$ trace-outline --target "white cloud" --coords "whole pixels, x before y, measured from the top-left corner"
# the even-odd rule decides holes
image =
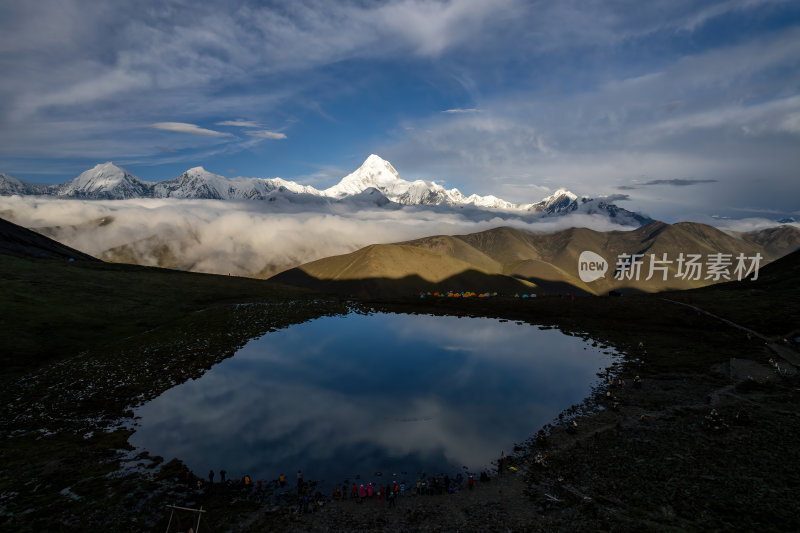
[[[800,111],[796,112],[787,113],[785,117],[780,121],[778,125],[778,129],[790,133],[800,133]]]
[[[279,132],[275,132],[266,130],[255,130],[251,131],[246,132],[249,136],[261,139],[272,139],[277,140],[281,139],[285,139],[288,137],[284,134]]]
[[[71,106],[123,100],[144,111],[170,93],[177,91],[182,98],[201,98],[207,110],[220,110],[221,89],[262,76],[304,71],[352,58],[395,57],[408,54],[425,57],[436,56],[457,45],[469,44],[477,33],[484,39],[494,34],[487,27],[497,25],[522,7],[516,0],[502,0],[492,3],[475,0],[436,2],[408,0],[380,4],[318,1],[288,4],[279,9],[269,6],[227,6],[198,2],[189,5],[139,6],[134,2],[89,9],[79,3],[53,0],[40,0],[34,8],[21,4],[10,7],[4,24],[0,21],[0,47],[13,59],[5,72],[15,71],[0,88],[0,95],[12,101],[16,119],[23,120],[55,106]],[[290,93],[299,95],[297,84]],[[238,112],[255,108],[239,107]],[[314,74],[304,77],[314,81]]]
[[[622,183],[641,176],[731,180],[763,180],[759,187],[786,203],[796,193],[797,144],[800,122],[795,90],[800,84],[800,30],[783,22],[779,30],[770,24],[782,2],[734,0],[699,5],[694,0],[651,0],[645,9],[632,9],[629,1],[413,0],[328,2],[321,0],[272,4],[191,2],[109,2],[91,7],[74,0],[5,3],[0,21],[4,74],[0,89],[0,158],[36,158],[52,166],[57,159],[122,160],[142,165],[180,161],[198,164],[219,153],[248,149],[285,134],[262,129],[266,123],[281,131],[294,122],[292,142],[304,138],[303,115],[309,108],[348,111],[347,102],[369,80],[418,82],[415,76],[424,70],[426,93],[443,98],[428,119],[417,119],[418,107],[403,112],[394,146],[376,146],[382,137],[375,124],[393,120],[384,114],[340,152],[377,151],[421,177],[445,179],[452,185],[521,202],[539,199],[519,197],[521,184],[565,186],[580,193],[603,194]],[[687,32],[699,32],[711,21],[723,22],[726,17],[752,17],[751,31],[686,42]],[[233,128],[248,128],[265,133],[235,135],[195,126],[213,124]],[[168,128],[156,139],[146,126],[167,117],[176,121]],[[314,163],[343,165],[342,156],[335,160],[306,151]],[[362,117],[368,121],[383,110],[365,105]],[[358,120],[331,113],[330,120]]]
[[[701,26],[710,20],[737,11],[745,11],[753,9],[764,9],[771,5],[775,5],[785,3],[790,0],[726,0],[728,1],[719,2],[703,9],[696,13],[692,14],[686,18],[685,22],[681,25],[681,29],[688,31],[694,31]]]
[[[252,128],[257,128],[261,126],[255,121],[242,120],[238,119],[236,120],[229,120],[215,123],[216,125],[237,127]]]
[[[439,234],[465,234],[502,226],[509,226],[540,232],[551,232],[572,227],[586,227],[601,231],[625,229],[603,216],[577,215],[532,221],[498,218],[475,221],[457,212],[440,213],[432,210],[409,207],[393,211],[380,209],[353,211],[335,206],[326,211],[280,212],[272,202],[156,199],[89,201],[34,197],[4,196],[0,199],[0,210],[7,219],[29,228],[52,227],[57,240],[86,253],[97,256],[112,248],[127,245],[141,264],[158,266],[165,246],[177,263],[168,265],[200,272],[245,275],[274,272],[325,257],[352,252],[370,244],[399,242]],[[97,221],[108,216],[114,220],[99,226]]]
[[[231,134],[202,128],[194,124],[177,122],[161,122],[150,124],[151,128],[155,129],[196,135],[225,137],[226,136],[231,136]]]
[[[166,457],[180,456],[194,471],[216,465],[222,456],[232,477],[262,472],[279,472],[287,465],[303,464],[303,469],[329,480],[372,476],[376,463],[361,458],[374,452],[396,457],[442,457],[442,464],[468,465],[472,472],[490,468],[489,461],[497,456],[499,443],[520,442],[530,430],[550,421],[555,413],[588,394],[598,366],[607,366],[611,358],[588,346],[591,341],[554,330],[541,331],[486,319],[393,315],[390,319],[376,314],[359,317],[330,317],[255,339],[199,380],[191,380],[137,409],[136,415],[142,417],[130,442]],[[426,371],[414,376],[414,388],[397,383],[395,365],[381,364],[379,355],[353,345],[351,340],[378,331],[386,346],[399,347],[420,339],[453,351],[454,361],[425,360]],[[341,351],[349,354],[336,360],[337,375],[349,375],[353,394],[343,394],[327,365],[318,363]],[[374,394],[362,380],[379,389],[384,382],[392,384],[391,394]],[[353,328],[347,337],[341,337],[341,323]],[[509,405],[503,416],[498,416],[496,405]],[[291,443],[291,446],[266,446],[271,442]],[[468,395],[448,393],[452,390],[471,391]],[[301,342],[310,335],[315,343]],[[566,372],[570,380],[556,378]],[[531,352],[532,338],[537,348]]]
[[[717,180],[720,185],[713,197],[681,194],[659,199],[646,192],[634,195],[635,208],[672,221],[683,211],[669,212],[674,208],[700,209],[697,202],[711,203],[710,209],[725,209],[755,197],[767,207],[787,212],[795,209],[800,184],[797,180],[800,98],[788,88],[800,85],[800,29],[791,28],[657,64],[656,72],[641,72],[597,85],[590,84],[569,92],[523,91],[476,99],[476,107],[483,113],[434,113],[426,119],[405,121],[406,132],[397,142],[379,148],[394,164],[420,176],[434,171],[451,186],[499,196],[518,203],[539,199],[525,196],[519,184],[563,186],[579,194],[606,195],[622,184],[656,179]]]
[[[723,219],[705,216],[697,216],[692,221],[708,224],[716,227],[725,232],[732,233],[756,231],[774,227],[779,225],[776,221],[760,217],[753,217],[737,219]],[[796,223],[791,223],[791,225],[800,229],[800,224]]]
[[[676,118],[667,119],[644,127],[638,134],[654,134],[673,135],[696,129],[708,129],[724,127],[737,129],[746,134],[751,135],[784,131],[790,133],[800,133],[800,96],[792,96],[748,106],[742,104],[721,106],[711,110],[692,113]]]
[[[519,9],[520,5],[514,0],[497,0],[493,2],[486,2],[482,0],[470,0],[439,2],[432,2],[420,0],[408,0],[386,4],[376,9],[374,15],[374,21],[381,25],[384,31],[396,35],[411,45],[417,53],[424,56],[437,55],[454,45],[481,34],[484,24],[494,19],[503,18],[507,13]]]
[[[629,194],[613,194],[609,195],[598,196],[598,200],[599,200],[611,203],[622,201],[628,201],[631,199]]]

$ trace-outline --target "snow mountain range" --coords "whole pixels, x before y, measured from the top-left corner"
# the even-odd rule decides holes
[[[222,200],[258,200],[311,206],[338,203],[361,207],[423,206],[501,211],[516,215],[555,216],[576,213],[606,215],[621,224],[638,226],[651,222],[649,218],[600,200],[578,196],[562,188],[537,203],[518,205],[493,196],[465,195],[455,188],[445,189],[442,185],[426,180],[409,181],[402,179],[390,163],[373,154],[368,157],[359,169],[344,177],[338,184],[323,190],[278,178],[227,178],[210,172],[201,167],[191,168],[172,180],[156,182],[142,180],[110,162],[99,164],[64,184],[47,186],[30,184],[4,174],[0,174],[0,195],[40,195],[95,200],[150,198],[211,199]]]

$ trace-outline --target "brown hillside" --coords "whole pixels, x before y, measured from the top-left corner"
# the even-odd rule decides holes
[[[392,295],[410,295],[418,291],[465,291],[531,291],[533,286],[529,283],[492,272],[488,272],[460,259],[425,248],[406,245],[372,245],[352,253],[331,257],[312,262],[276,275],[271,280],[291,285],[307,287],[322,291],[370,297]]]
[[[439,283],[443,280],[464,279],[465,271],[477,275],[494,275],[493,281],[498,284],[501,277],[527,281],[541,293],[575,294],[586,293],[601,295],[613,290],[644,292],[691,289],[729,280],[722,276],[710,276],[708,269],[711,254],[727,254],[729,279],[736,279],[737,256],[742,253],[747,258],[762,254],[760,267],[794,249],[794,229],[758,232],[745,238],[727,234],[711,226],[694,223],[654,223],[629,231],[600,232],[583,228],[573,228],[550,234],[541,234],[508,227],[503,227],[467,235],[427,237],[394,245],[374,245],[350,254],[323,259],[298,267],[303,275],[292,274],[276,279],[301,285],[314,284],[311,280],[388,280],[415,279],[417,283]],[[586,283],[579,278],[578,259],[582,251],[592,251],[605,258],[609,267],[604,278]],[[620,254],[643,254],[637,276],[614,278]],[[692,254],[701,256],[699,276],[678,275],[681,253],[686,260]],[[665,258],[666,272],[650,266],[653,258],[658,262]],[[414,288],[396,282],[411,292]]]
[[[480,250],[472,246],[459,237],[455,236],[434,236],[406,242],[401,244],[429,250],[433,252],[458,259],[465,262],[486,272],[495,273],[502,273],[503,269],[503,264]]]
[[[359,279],[380,277],[392,279],[398,279],[411,275],[416,275],[427,281],[436,282],[476,268],[465,261],[443,254],[417,247],[402,245],[372,245],[355,252],[323,259],[303,265],[301,269],[310,275],[319,279],[336,280]]]
[[[506,264],[529,259],[541,259],[541,253],[536,244],[532,242],[532,238],[535,234],[526,231],[508,227],[500,227],[494,229],[467,235],[458,235],[457,238],[501,264]]]
[[[794,226],[788,225],[783,225],[778,227],[768,228],[761,230],[743,233],[739,234],[742,240],[764,248],[772,257],[779,257],[789,251],[795,251],[800,249],[800,229]]]

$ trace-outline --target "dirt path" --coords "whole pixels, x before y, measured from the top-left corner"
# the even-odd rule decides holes
[[[662,300],[668,302],[688,307],[713,318],[721,321],[733,327],[744,331],[764,341],[769,349],[774,353],[789,363],[796,366],[800,366],[800,354],[788,347],[777,343],[778,339],[765,336],[751,329],[736,323],[728,319],[712,313],[694,305],[669,299],[662,298]]]
[[[663,301],[685,306],[693,309],[706,315],[726,323],[731,326],[737,328],[746,332],[769,343],[775,341],[753,330],[718,315],[712,313],[694,305],[670,299],[662,298]]]

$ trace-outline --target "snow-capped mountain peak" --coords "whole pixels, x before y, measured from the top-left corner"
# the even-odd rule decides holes
[[[76,188],[89,189],[93,190],[96,189],[113,187],[124,181],[127,173],[125,170],[117,166],[112,162],[106,162],[95,166],[91,169],[85,171],[69,182]]]
[[[60,196],[65,196],[87,198],[121,199],[150,196],[151,183],[143,181],[111,162],[107,162],[98,165],[82,173],[77,177],[58,187],[55,192]]]
[[[215,174],[208,171],[202,166],[197,166],[189,169],[184,173],[190,176],[204,176],[202,177],[211,176],[219,176]]]
[[[21,195],[30,194],[30,187],[20,180],[12,176],[6,174],[0,173],[0,190],[2,190],[3,194],[14,195]]]
[[[299,184],[279,178],[246,178],[242,177],[228,178],[208,171],[199,165],[188,170],[175,179],[155,184],[153,191],[155,197],[166,197],[228,200],[237,199],[263,200],[272,197],[276,194],[289,193],[319,196],[321,193],[313,187]]]
[[[399,174],[389,162],[384,160],[375,154],[371,154],[357,170],[346,176],[336,185],[322,191],[325,196],[339,198],[360,193],[368,188],[373,187],[380,191],[388,197],[399,196],[408,190],[410,183],[400,178]]]
[[[553,193],[538,202],[522,206],[529,211],[538,212],[542,212],[550,214],[564,214],[578,209],[578,196],[567,189],[560,188]]]
[[[375,188],[393,202],[405,205],[448,205],[455,206],[472,205],[479,207],[506,209],[517,209],[516,205],[493,196],[482,197],[474,194],[466,198],[458,189],[447,189],[433,181],[421,180],[409,181],[402,179],[396,169],[387,161],[372,153],[356,171],[344,177],[338,184],[323,191],[323,195],[338,199],[358,194],[369,188]]]
[[[287,180],[280,178],[271,178],[264,181],[270,182],[277,190],[285,190],[299,194],[309,194],[319,196],[323,196],[322,192],[312,186],[300,184],[296,182]]]
[[[499,198],[493,195],[481,196],[474,194],[466,198],[466,203],[471,203],[477,207],[481,207],[497,209],[515,209],[519,207],[517,205]],[[460,194],[462,194],[456,189],[452,189]]]
[[[561,196],[565,196],[571,200],[576,200],[578,196],[568,190],[564,188],[559,188],[550,196],[542,200],[547,201],[553,199],[557,199],[561,197]]]
[[[157,183],[154,187],[154,196],[159,197],[191,198],[214,199],[228,199],[235,196],[230,194],[233,184],[228,179],[208,171],[201,166],[197,166],[189,169],[173,180]]]
[[[322,191],[313,187],[278,178],[228,178],[211,172],[200,166],[190,168],[174,179],[155,183],[143,181],[110,162],[97,165],[63,185],[39,186],[28,184],[10,176],[0,175],[0,194],[48,194],[89,199],[166,198],[233,200],[259,200],[271,202],[273,206],[289,205],[315,207],[359,208],[364,207],[397,208],[401,205],[456,207],[469,207],[479,210],[505,210],[511,215],[536,216],[557,216],[577,212],[583,214],[604,214],[623,224],[645,224],[651,219],[602,201],[584,197],[580,199],[574,193],[562,188],[537,203],[517,205],[492,195],[482,196],[474,194],[467,197],[456,188],[448,189],[433,181],[419,179],[414,181],[404,180],[389,162],[372,153],[358,169],[346,176],[337,184]]]

